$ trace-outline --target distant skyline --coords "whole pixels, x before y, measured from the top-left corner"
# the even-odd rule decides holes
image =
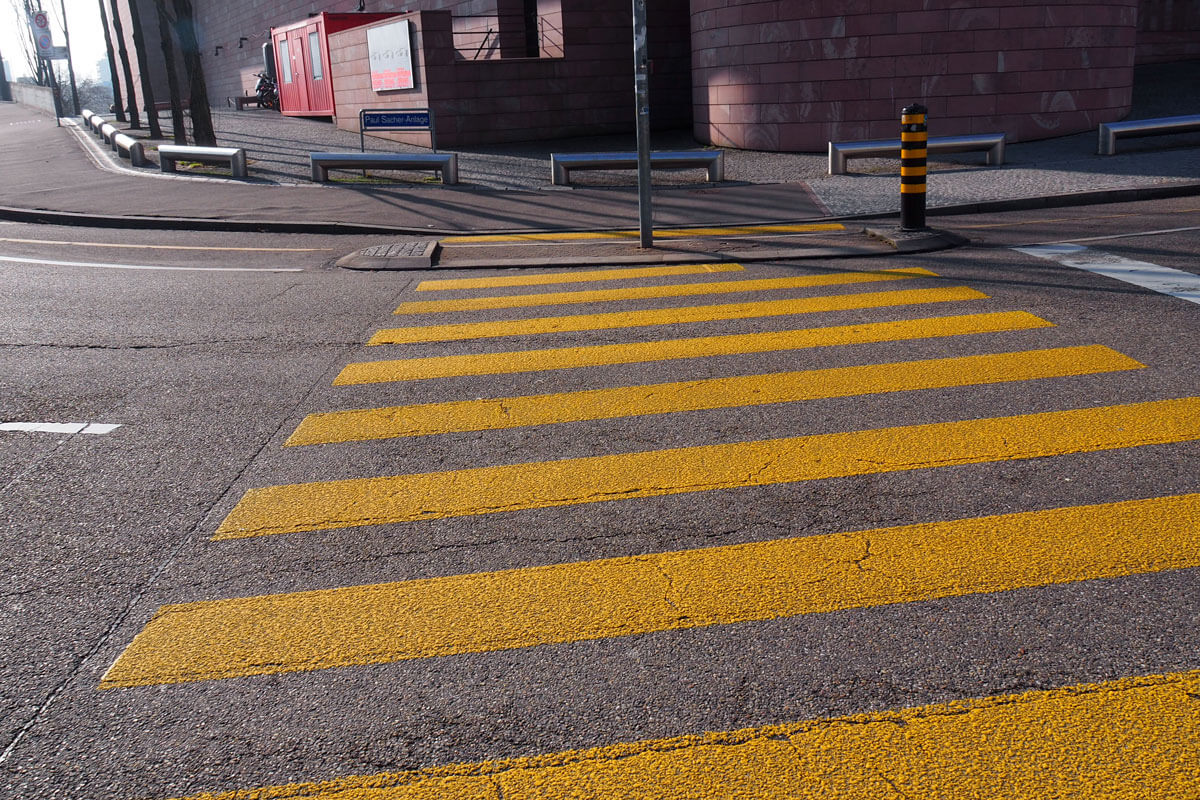
[[[98,61],[107,59],[99,11],[99,0],[64,0],[70,31],[72,57],[77,79],[89,78],[106,80],[109,76],[97,74]],[[9,80],[32,75],[26,60],[24,44],[27,38],[28,23],[24,16],[21,0],[0,0],[0,51],[7,66],[11,67],[15,74],[7,76]],[[66,45],[62,27],[61,0],[42,0],[41,6],[50,16],[55,45]],[[65,74],[65,61],[61,65]]]

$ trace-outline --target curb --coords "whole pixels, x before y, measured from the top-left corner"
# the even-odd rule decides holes
[[[1162,185],[1113,189],[1092,190],[1070,193],[990,201],[928,208],[926,213],[930,216],[949,216],[1092,205],[1183,197],[1200,195],[1200,180],[1184,183],[1175,183]]]
[[[603,262],[608,265],[691,264],[738,262],[796,261],[809,259],[860,258],[888,257],[899,254],[912,254],[932,252],[953,248],[967,243],[968,239],[949,232],[933,230],[906,232],[866,228],[859,231],[862,236],[891,247],[867,244],[800,247],[757,248],[753,250],[725,250],[718,252],[649,252],[626,255],[604,255]],[[570,254],[556,256],[453,260],[432,265],[435,269],[478,269],[515,267],[560,268],[595,265],[597,256],[581,255],[579,245],[560,248]]]
[[[868,228],[863,229],[866,235],[879,240],[893,247],[900,254],[925,253],[948,249],[968,243],[968,239],[952,232],[929,228],[918,231],[906,231],[900,228]]]
[[[292,220],[227,220],[211,218],[177,217],[159,217],[132,215],[110,215],[0,206],[0,218],[12,221],[59,225],[124,229],[278,233],[309,233],[339,235],[459,235],[462,231],[446,230],[414,229],[389,226],[324,221],[304,222]]]
[[[413,236],[507,234],[546,232],[545,229],[515,228],[473,230],[416,228],[327,221],[263,220],[230,220],[209,218],[98,214],[0,206],[0,219],[45,224],[126,229],[280,233],[313,233],[331,235],[405,235]],[[1086,191],[1052,195],[984,201],[946,206],[932,206],[927,209],[927,216],[951,216],[1165,199],[1200,195],[1200,181],[1162,185]],[[763,224],[824,220],[831,221],[871,220],[898,216],[898,212],[876,212],[805,219],[767,220]],[[706,227],[718,223],[708,222],[696,225]],[[590,229],[599,232],[610,229]]]

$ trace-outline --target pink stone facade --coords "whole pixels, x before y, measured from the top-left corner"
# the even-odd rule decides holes
[[[1200,3],[1195,0],[1141,0],[1138,6],[1138,30],[1136,60],[1138,64],[1200,59]]]
[[[1003,131],[1015,142],[1079,132],[1129,113],[1134,65],[1200,58],[1200,3],[1196,0],[653,0],[648,4],[651,59],[651,123],[657,128],[692,127],[699,142],[732,147],[788,151],[822,151],[828,141],[894,137],[900,107],[915,101],[929,106],[932,135]],[[630,0],[367,0],[371,12],[405,11],[428,28],[428,85],[408,95],[364,93],[365,55],[354,36],[338,37],[344,51],[330,68],[346,95],[335,97],[338,124],[356,126],[358,107],[434,107],[445,146],[633,130]],[[250,91],[263,64],[261,50],[271,28],[296,22],[318,12],[353,13],[359,0],[194,0],[201,53],[211,102],[219,107]],[[165,100],[154,3],[149,0],[119,0],[127,41],[130,37],[129,2],[138,2],[147,34],[149,71]],[[537,43],[529,41],[530,18],[536,18]]]
[[[1001,131],[1017,142],[1079,132],[1122,117],[1130,108],[1139,0],[980,0],[968,4],[958,0],[692,0],[694,130],[700,142],[760,150],[819,151],[830,141],[894,138],[901,107],[917,101],[928,107],[932,135]]]
[[[366,50],[366,26],[331,35],[329,39],[338,128],[357,132],[360,108],[431,108],[434,113],[439,147],[624,132],[633,125],[631,27],[628,14],[617,10],[615,2],[605,2],[588,9],[561,9],[562,56],[467,58],[455,29],[456,16],[447,11],[424,11],[403,16],[413,22],[416,86],[411,90],[375,92],[371,89]],[[690,123],[689,82],[686,13],[669,14],[672,5],[678,13],[687,9],[682,0],[663,0],[657,4],[662,20],[651,20],[666,30],[674,23],[676,35],[651,50],[656,66],[650,83],[654,126],[664,128],[686,126]],[[428,133],[378,133],[396,141],[428,146]]]

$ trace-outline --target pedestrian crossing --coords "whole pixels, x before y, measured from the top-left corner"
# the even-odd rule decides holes
[[[450,471],[284,485],[249,490],[216,530],[215,540],[498,513],[835,478],[1082,453],[1200,439],[1200,397],[1125,405],[807,436],[480,467]]]
[[[569,422],[794,402],[817,399],[1027,380],[1142,368],[1138,362],[1101,345],[1029,351],[722,378],[517,397],[495,398],[358,410],[308,415],[288,440],[286,445],[321,444],[457,432],[492,430]]]
[[[818,347],[857,353],[840,366],[713,377],[507,396],[456,396],[450,382],[437,402],[313,411],[284,443],[311,452],[391,439],[536,428],[552,438],[565,422],[671,419],[669,415],[931,390],[1121,377],[1156,369],[1104,345],[988,347],[989,337],[1019,334],[1035,345],[1055,322],[997,302],[973,287],[952,285],[924,268],[760,277],[738,264],[512,275],[425,281],[415,291],[466,295],[403,302],[395,313],[423,318],[378,331],[366,344],[386,348],[390,358],[347,364],[333,386],[373,386],[402,398],[410,382],[657,363],[668,371],[714,356],[733,359],[775,353],[801,360]],[[747,623],[1200,567],[1200,494],[1167,495],[817,535],[394,582],[164,605],[101,678],[100,689],[124,689],[384,664]],[[1015,797],[1054,797],[1070,757],[1102,787],[1119,783],[1122,768],[1171,786],[1155,760],[1196,745],[1163,729],[1170,721],[1198,724],[1194,693],[1200,673],[1176,673],[734,732],[620,744],[606,748],[301,786],[262,790],[262,797],[338,797],[378,787],[381,797],[485,796],[546,797],[830,796],[830,791],[878,792],[880,774],[867,766],[904,752],[918,796],[998,796],[953,769],[967,758],[1004,760],[1031,744],[1021,730],[1074,714],[1102,745],[1082,756],[1048,733],[1021,768]],[[250,487],[213,531],[213,542],[372,526],[384,537],[433,520],[523,512],[530,521],[544,510],[801,483],[1114,451],[1200,440],[1200,397],[1170,397],[1115,404],[1098,395],[1094,404],[974,418],[949,406],[934,423],[876,426],[848,420],[836,431],[652,449],[627,448],[567,458],[486,463],[465,468]],[[904,360],[869,358],[875,345],[939,341],[952,355]],[[708,323],[772,319],[801,326],[755,333],[706,333]],[[738,292],[772,293],[766,300],[666,307],[658,301]],[[1104,759],[1105,748],[1143,747],[1158,756],[1116,767]],[[595,313],[539,316],[538,308],[598,303]],[[405,355],[404,347],[450,342],[453,355]],[[658,336],[655,341],[594,342],[596,335]],[[538,346],[538,339],[572,333],[573,346]],[[838,314],[867,311],[888,319],[848,322]],[[516,339],[522,346],[486,353],[492,339]],[[916,288],[874,290],[879,281],[914,281]],[[601,287],[560,292],[557,285],[595,281]],[[647,302],[661,307],[605,309],[604,304]],[[812,314],[832,315],[816,326],[804,326]]]
[[[964,287],[951,287],[821,296],[817,297],[701,306],[520,319],[514,320],[404,327],[380,330],[370,338],[368,345],[392,345],[451,341],[630,328],[656,327],[725,320],[737,320],[867,309],[987,299],[983,293]]]
[[[810,276],[689,283],[599,290],[513,294],[472,298],[404,302],[395,310],[395,314],[418,314],[515,308],[548,305],[561,305],[643,299],[757,292],[902,280],[914,277],[933,276],[927,269],[902,269],[877,272],[844,272]]]
[[[699,798],[735,798],[753,800],[904,797],[940,800],[971,798],[1088,798],[1189,800],[1200,780],[1194,740],[1179,733],[1195,730],[1200,718],[1194,698],[1200,694],[1200,671],[1152,675],[855,715],[627,743],[589,749],[438,767],[198,796],[189,800],[495,800],[530,800],[550,798],[635,798],[639,800],[695,800]]]
[[[165,606],[104,679],[106,686],[150,685],[372,664],[745,622],[1200,566],[1200,494],[769,541],[757,543],[386,584]]]
[[[532,372],[725,356],[949,337],[1053,327],[1053,323],[1024,312],[994,312],[907,320],[900,320],[782,331],[625,343],[416,358],[392,359],[348,364],[335,379],[334,385],[348,385]]]

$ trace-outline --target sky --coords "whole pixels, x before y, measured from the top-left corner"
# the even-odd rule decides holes
[[[97,62],[107,58],[100,18],[98,0],[41,0],[42,7],[50,16],[55,45],[66,45],[62,27],[62,10],[64,5],[69,24],[72,56],[77,79],[97,77]],[[27,40],[28,23],[24,18],[22,0],[0,0],[0,53],[14,74],[7,76],[10,81],[16,76],[31,75],[23,50],[23,41]],[[65,74],[66,61],[60,64]]]

